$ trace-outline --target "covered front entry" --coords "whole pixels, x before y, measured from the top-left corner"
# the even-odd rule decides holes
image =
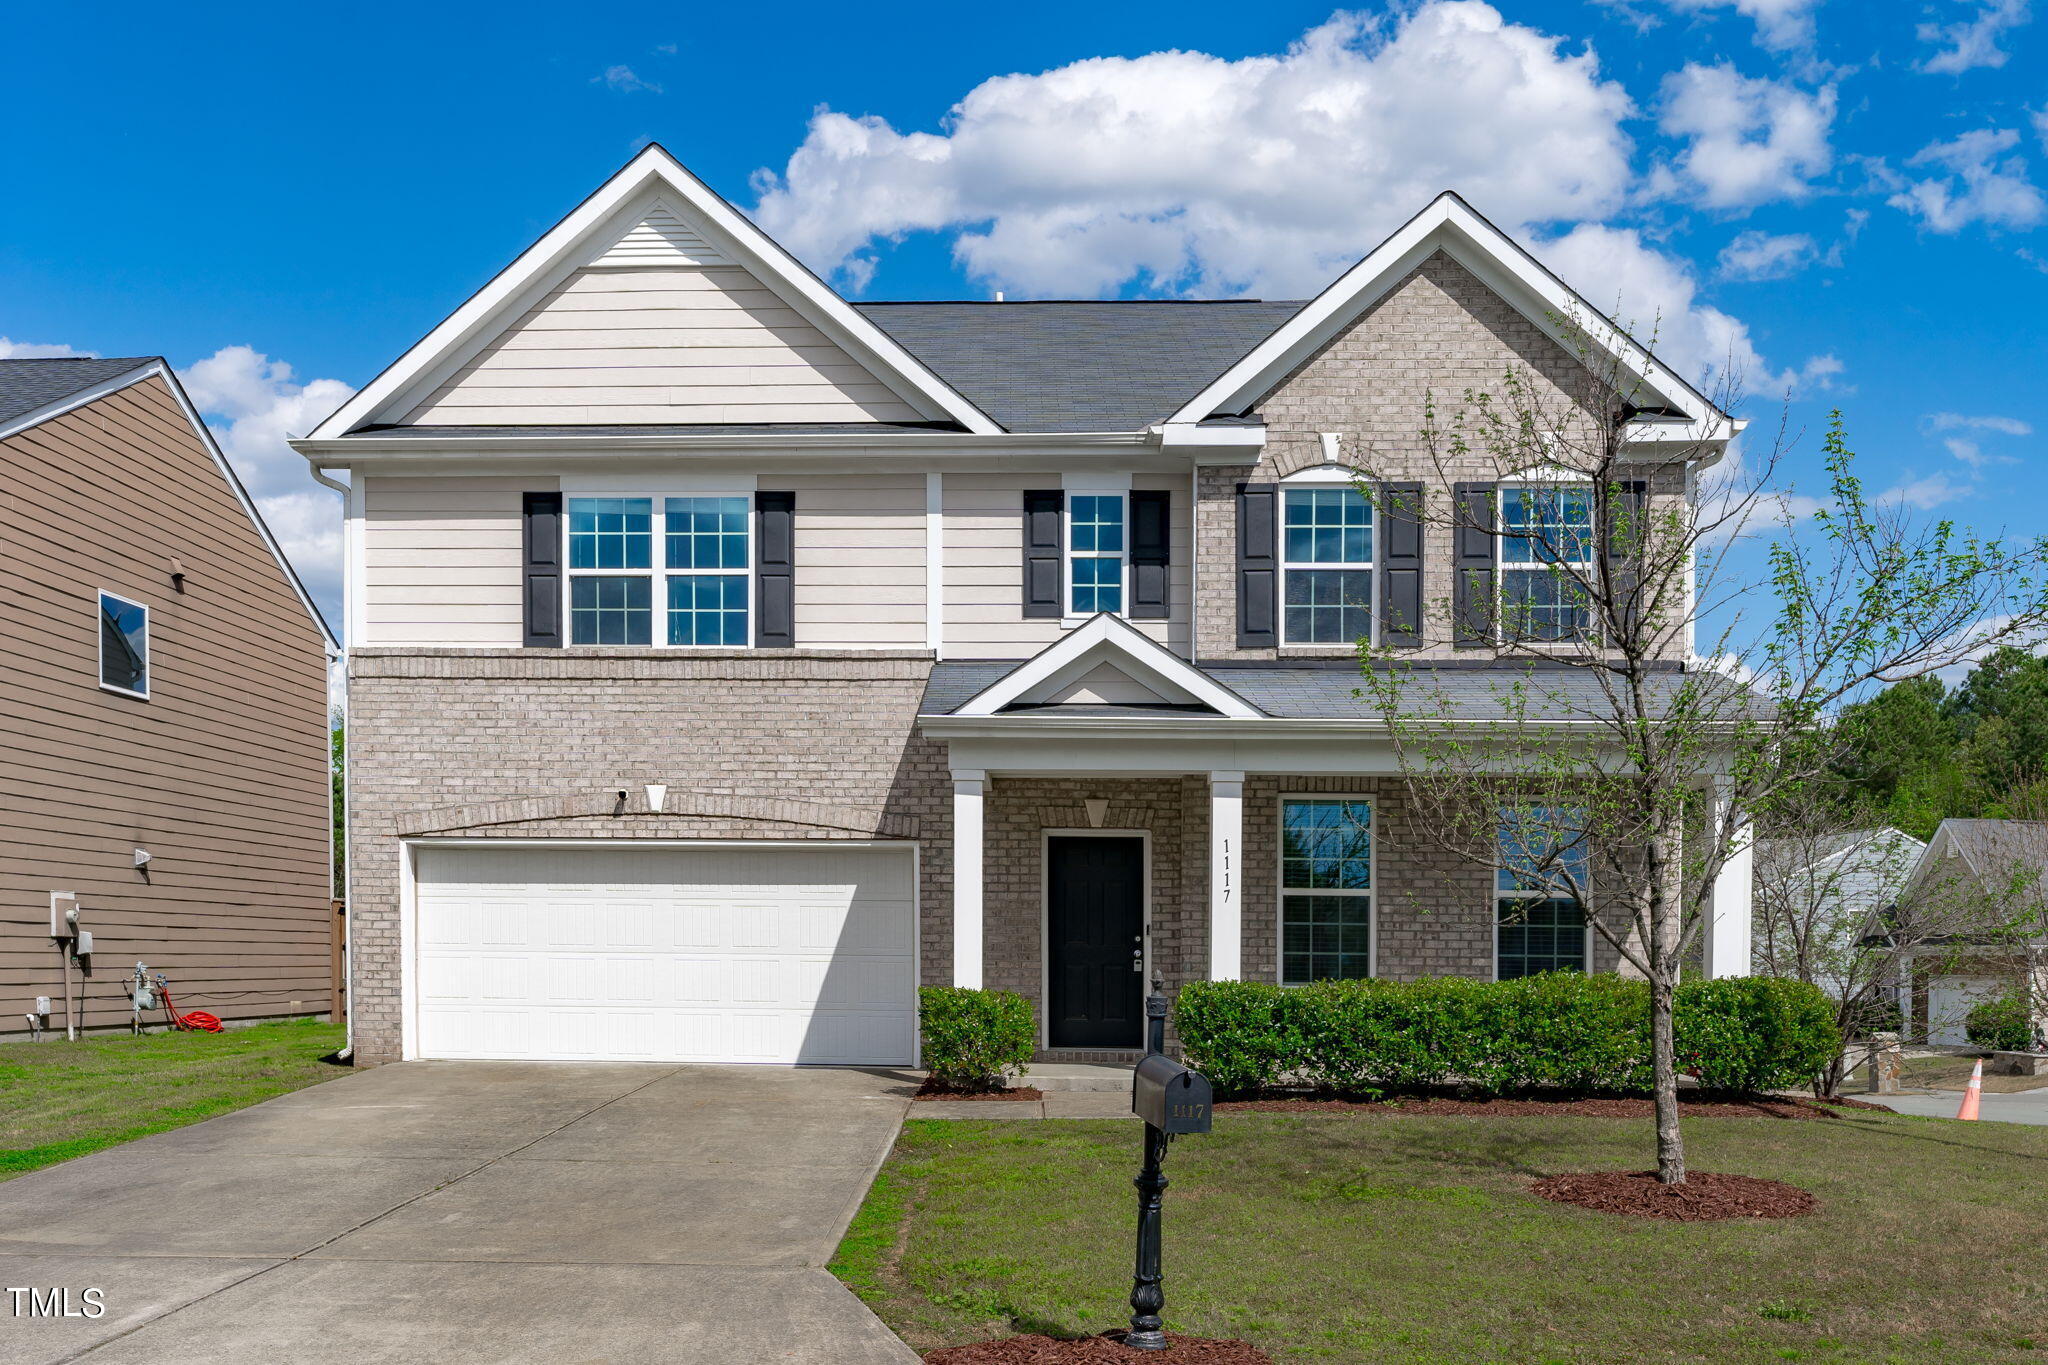
[[[915,1052],[915,862],[909,846],[808,844],[508,844],[477,841],[417,848],[409,1055],[426,1058],[866,1064],[910,1064]]]
[[[1047,1036],[1051,1048],[1129,1048],[1142,1045],[1142,1003],[1145,963],[1145,847],[1141,837],[1054,834],[1047,837],[1046,868],[1047,930]]]

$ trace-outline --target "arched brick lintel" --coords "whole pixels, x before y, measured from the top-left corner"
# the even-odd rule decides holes
[[[498,825],[600,817],[633,816],[642,821],[667,817],[755,821],[838,830],[871,837],[914,838],[919,834],[916,818],[823,803],[737,796],[681,793],[671,790],[660,813],[650,812],[642,789],[629,787],[622,801],[617,791],[528,797],[419,812],[400,832],[405,838],[445,834]]]

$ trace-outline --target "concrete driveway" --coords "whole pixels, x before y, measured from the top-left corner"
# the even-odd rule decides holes
[[[1980,1097],[1981,1120],[2048,1126],[2048,1087],[2029,1091],[2002,1093],[1985,1093]],[[1962,1099],[1961,1091],[1924,1091],[1895,1096],[1856,1094],[1855,1098],[1866,1100],[1906,1114],[1954,1119]]]
[[[102,1316],[32,1317],[26,1296],[0,1293],[0,1363],[141,1363],[512,1362],[913,1362],[917,1358],[823,1268],[898,1130],[913,1085],[889,1072],[621,1065],[417,1062],[378,1068],[0,1184],[0,1288],[70,1289],[75,1312],[86,1288],[101,1290]]]

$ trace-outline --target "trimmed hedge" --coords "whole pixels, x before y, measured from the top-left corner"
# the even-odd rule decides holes
[[[1538,1090],[1644,1094],[1650,1089],[1649,998],[1645,983],[1612,975],[1553,973],[1500,982],[1453,979],[1328,981],[1295,988],[1255,982],[1194,982],[1181,989],[1175,1022],[1189,1065],[1205,1073],[1221,1095],[1303,1087],[1326,1093],[1367,1097],[1457,1083],[1489,1095]],[[1800,1085],[1827,1065],[1841,1047],[1828,998],[1806,984],[1764,977],[1691,982],[1679,987],[1674,1022],[1680,1064],[1709,1089],[1747,1093]]]
[[[1035,1020],[1030,1001],[1012,992],[949,987],[924,987],[919,991],[923,1060],[933,1080],[953,1088],[971,1090],[1001,1088],[1011,1074],[1023,1074],[1034,1050]]]

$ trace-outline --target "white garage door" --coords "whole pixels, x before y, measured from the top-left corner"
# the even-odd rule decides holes
[[[852,1064],[906,1064],[912,1061],[915,982],[913,859],[905,848],[838,848],[820,844],[801,847],[433,847],[417,852],[416,941],[417,1055],[424,1057]]]

